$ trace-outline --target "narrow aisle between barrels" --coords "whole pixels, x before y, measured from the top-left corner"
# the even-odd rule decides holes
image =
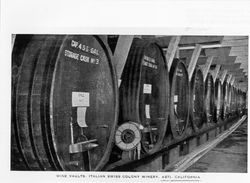
[[[237,129],[224,140],[208,153],[193,165],[186,170],[186,172],[231,172],[246,173],[247,171],[247,119],[246,119],[241,126]]]

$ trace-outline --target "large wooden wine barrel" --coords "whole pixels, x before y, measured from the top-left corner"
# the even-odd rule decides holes
[[[232,115],[235,115],[236,113],[236,91],[234,86],[232,84],[231,91],[231,105],[230,103],[231,107],[231,111]]]
[[[232,87],[230,83],[228,83],[228,116],[229,118],[232,114]]]
[[[242,115],[243,113],[243,93],[240,89],[239,92],[238,97],[239,103],[238,105],[239,107],[238,111],[239,109],[239,115]]]
[[[18,70],[18,77],[13,94],[13,125],[16,139],[19,145],[19,151],[29,169],[36,170],[72,170],[76,171],[89,170],[100,170],[108,160],[113,141],[118,112],[118,94],[116,74],[110,59],[109,53],[104,43],[96,36],[79,35],[59,36],[53,36],[33,35],[28,43],[22,56],[17,56],[13,51],[13,62],[17,63],[21,60],[21,64]]]
[[[171,89],[170,90],[170,123],[171,129],[173,136],[173,138],[178,139],[182,138],[185,134],[188,125],[189,119],[189,96],[190,98],[189,92],[189,88],[188,73],[185,64],[181,61],[177,59],[174,59],[171,67],[169,76]]]
[[[190,87],[190,111],[189,113],[190,121],[194,130],[197,131],[203,127],[205,119],[204,120],[205,115],[204,110],[204,87],[203,74],[201,70],[202,69],[196,68],[193,73],[191,80]]]
[[[26,35],[22,35],[20,36],[16,36],[16,37],[12,52],[12,78],[11,82],[12,82],[11,94],[12,100],[11,121],[12,121],[11,128],[11,169],[28,170],[29,168],[27,161],[25,160],[23,152],[19,152],[20,147],[20,143],[19,136],[15,135],[15,131],[17,127],[16,123],[12,123],[15,121],[15,113],[16,111],[14,110],[15,104],[15,100],[13,100],[15,97],[16,84],[18,80],[19,69],[22,62],[23,54],[24,56],[25,49],[30,40],[30,36]]]
[[[223,83],[223,104],[222,109],[223,107],[222,112],[222,118],[223,120],[227,119],[229,112],[229,103],[228,105],[229,97],[229,85],[227,81],[228,75],[227,75]]]
[[[205,81],[205,106],[206,120],[208,124],[209,124],[213,123],[214,115],[214,86],[213,77],[209,72],[208,74]]]
[[[221,82],[219,78],[217,78],[215,82],[215,90],[214,105],[215,103],[214,108],[214,120],[215,122],[219,122],[220,118],[221,120],[222,108],[223,103],[222,96],[223,98],[222,91],[222,87]]]
[[[240,114],[243,115],[248,111],[246,111],[247,109],[247,96],[246,92],[242,91],[240,91]]]
[[[247,114],[247,93],[245,92],[243,92],[243,114]]]
[[[240,100],[239,102],[240,98],[239,100],[239,90],[236,86],[235,88],[235,92],[236,104],[235,103],[236,107],[236,114],[239,115],[240,113],[239,114],[239,109],[240,105],[239,104]]]
[[[122,144],[118,147],[126,151],[133,149],[138,144],[136,143],[132,144],[132,142],[137,142],[135,132],[129,129],[132,123],[140,127],[142,152],[147,153],[152,153],[158,150],[160,147],[164,138],[168,121],[169,91],[168,71],[164,55],[161,49],[157,44],[151,43],[141,39],[135,38],[132,43],[121,78],[121,84],[119,89],[120,97],[120,111],[119,118],[120,126],[126,123],[121,129],[121,132],[116,134],[116,144]]]

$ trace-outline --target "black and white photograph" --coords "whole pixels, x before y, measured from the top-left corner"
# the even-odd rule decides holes
[[[12,83],[11,170],[84,171],[151,171],[230,172],[247,172],[247,76],[248,36],[191,36],[103,35],[23,35],[13,35],[12,66]]]
[[[88,182],[92,183],[133,182],[159,182],[204,183],[225,181],[229,182],[238,180],[244,182],[249,177],[248,136],[248,60],[250,27],[248,19],[241,18],[249,15],[249,8],[243,8],[243,3],[236,6],[225,6],[226,12],[216,13],[224,4],[207,2],[201,6],[196,6],[195,1],[190,1],[190,6],[181,6],[181,1],[174,3],[155,3],[155,10],[152,2],[145,0],[145,4],[140,4],[139,0],[134,4],[130,3],[98,2],[83,2],[73,6],[53,2],[50,7],[44,2],[34,4],[27,0],[22,3],[1,3],[1,28],[1,78],[3,85],[1,93],[3,120],[6,125],[1,128],[2,160],[3,178],[4,182],[30,182],[35,179],[39,182]],[[158,11],[167,8],[171,13],[176,11],[171,8],[173,4],[183,10],[182,14],[163,17],[164,12]],[[215,9],[211,17],[202,11],[205,6],[210,10]],[[238,11],[239,15],[234,16],[229,13],[234,9]]]

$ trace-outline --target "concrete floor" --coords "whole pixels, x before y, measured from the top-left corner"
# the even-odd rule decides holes
[[[224,140],[193,165],[186,170],[186,172],[232,172],[243,173],[247,172],[247,119],[246,119],[241,126],[237,129]]]

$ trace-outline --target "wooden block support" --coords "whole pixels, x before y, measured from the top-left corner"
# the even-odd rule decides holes
[[[166,55],[165,55],[168,66],[168,70],[170,70],[173,60],[175,56],[176,51],[178,47],[179,41],[180,43],[181,36],[173,36],[170,41],[168,47]]]
[[[196,66],[197,61],[199,57],[202,47],[200,44],[197,44],[195,48],[191,57],[191,58],[188,68],[189,80],[191,80],[192,76],[193,73]]]
[[[133,35],[120,35],[118,39],[117,45],[113,56],[113,60],[117,73],[118,79],[120,79],[123,71],[130,48],[134,37]]]
[[[220,132],[221,134],[224,130],[223,126],[220,126]]]
[[[209,140],[211,140],[215,138],[216,134],[215,130],[217,129],[212,129],[214,130],[209,131]]]
[[[177,161],[179,157],[180,146],[178,146],[174,148],[169,150],[169,163],[171,163]]]
[[[216,130],[216,138],[221,132],[220,131],[220,127],[217,127]]]
[[[205,82],[208,73],[211,65],[214,58],[213,56],[209,56],[207,59],[205,66],[203,69],[203,76]]]
[[[227,71],[228,70],[224,70],[221,77],[221,82],[223,83],[226,77]]]
[[[189,153],[193,151],[193,149],[194,151],[197,146],[197,140],[198,139],[194,138],[190,140],[189,143]]]
[[[200,144],[204,144],[207,140],[207,134],[205,133],[201,135],[200,138]]]

